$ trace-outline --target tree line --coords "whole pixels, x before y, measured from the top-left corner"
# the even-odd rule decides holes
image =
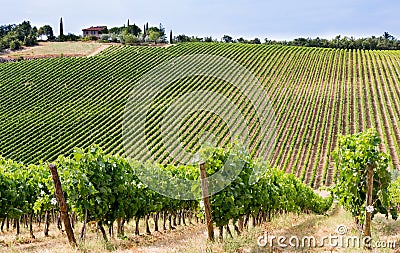
[[[174,36],[171,29],[168,41],[165,29],[161,23],[157,26],[150,27],[147,22],[142,29],[135,24],[131,25],[129,19],[127,23],[120,27],[114,27],[103,30],[100,38],[94,37],[84,37],[69,33],[64,35],[62,18],[60,21],[60,34],[57,38],[54,34],[53,28],[49,25],[45,25],[39,28],[31,25],[30,21],[24,21],[20,24],[16,24],[0,25],[0,52],[8,49],[13,50],[17,50],[25,46],[33,46],[38,44],[38,40],[42,40],[45,38],[49,41],[59,41],[98,40],[101,42],[111,42],[134,45],[152,42],[157,43],[170,43],[197,42],[211,42],[234,43],[259,44],[293,46],[315,47],[328,48],[353,49],[376,50],[400,50],[400,41],[388,32],[384,32],[382,36],[374,36],[363,38],[358,38],[343,36],[339,35],[332,39],[317,38],[299,38],[289,41],[282,41],[272,40],[265,38],[263,42],[258,38],[247,40],[242,37],[235,39],[229,35],[224,35],[220,40],[216,39],[211,36],[207,37],[188,36],[184,34]]]
[[[57,38],[54,34],[53,28],[49,25],[45,25],[39,28],[31,25],[30,21],[24,21],[20,24],[16,24],[0,25],[0,53],[7,49],[12,50],[16,50],[20,49],[24,46],[28,47],[38,45],[38,41],[46,39],[48,41],[75,41],[81,38],[76,35],[70,33],[67,35],[63,35],[63,24],[61,18],[60,25],[60,34]]]
[[[113,27],[109,29],[104,29],[100,38],[100,42],[111,42],[134,45],[135,44],[152,42],[157,43],[168,43],[167,39],[165,29],[161,23],[160,23],[158,27],[156,26],[149,27],[148,22],[144,25],[142,29],[134,23],[132,26],[130,22],[129,18],[127,23],[120,27]],[[97,40],[96,36],[89,39]]]
[[[37,38],[40,32],[44,31],[42,28],[38,30],[37,27],[32,27],[29,21],[24,21],[20,24],[16,25],[17,24],[1,25],[0,28],[0,52],[6,49],[17,50],[24,46],[32,46],[37,45]]]
[[[374,36],[363,38],[358,38],[343,36],[339,35],[332,39],[325,39],[317,37],[315,38],[299,38],[289,41],[282,41],[272,40],[265,38],[263,44],[271,45],[297,46],[329,48],[352,49],[377,50],[400,50],[400,41],[388,32],[384,32],[382,36]],[[190,37],[183,34],[174,37],[174,42],[219,42],[217,39],[210,37],[199,38],[194,36]],[[225,35],[221,38],[220,42],[226,43],[235,43],[258,44],[262,44],[261,40],[257,37],[250,40],[245,39],[242,37],[235,39],[231,36]]]
[[[44,25],[38,29],[36,26],[32,27],[30,21],[24,21],[20,24],[16,25],[17,24],[0,25],[0,52],[1,52],[7,49],[14,50],[22,49],[22,46],[33,46],[38,44],[38,40],[57,41],[76,41],[80,40],[84,41],[91,40],[99,40],[99,42],[112,42],[126,44],[135,44],[151,42],[158,43],[168,43],[165,29],[161,23],[158,27],[154,26],[149,27],[148,23],[145,24],[142,29],[135,24],[131,25],[129,19],[127,24],[120,27],[113,27],[109,29],[105,28],[102,32],[102,34],[99,38],[92,36],[83,37],[70,33],[66,35],[64,34],[64,30],[62,18],[60,20],[60,35],[55,37],[53,28],[49,25]]]
[[[385,31],[382,36],[374,36],[363,38],[358,38],[343,36],[339,35],[332,39],[331,40],[319,38],[319,37],[313,39],[311,38],[298,38],[291,41],[277,41],[265,39],[265,44],[278,44],[292,46],[318,47],[327,48],[353,49],[376,50],[400,50],[400,40],[397,39],[392,35]]]

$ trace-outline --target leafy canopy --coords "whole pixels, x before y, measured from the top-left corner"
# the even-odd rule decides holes
[[[363,221],[362,217],[365,212],[366,204],[366,188],[367,166],[373,166],[374,173],[373,182],[373,203],[374,209],[373,214],[380,213],[385,214],[388,218],[389,209],[393,218],[397,218],[396,210],[391,205],[389,201],[388,189],[391,179],[388,169],[389,156],[379,150],[379,145],[381,141],[375,129],[369,129],[365,132],[357,133],[352,135],[340,136],[338,140],[338,144],[333,154],[336,165],[340,171],[340,176],[336,185],[333,190],[339,199],[339,203],[343,205],[353,216],[358,221],[362,223]]]

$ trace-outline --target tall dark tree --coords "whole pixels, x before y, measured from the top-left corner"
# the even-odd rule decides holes
[[[130,20],[128,18],[127,25],[128,29],[130,25]]]
[[[146,34],[147,30],[146,29],[146,25],[144,25],[144,26],[143,34]]]
[[[61,38],[64,34],[63,29],[63,20],[61,16],[60,23],[60,36]]]
[[[146,32],[147,32],[149,28],[148,23],[147,21],[146,26],[146,30],[145,28]]]
[[[170,44],[173,44],[173,34],[171,29],[170,34]]]

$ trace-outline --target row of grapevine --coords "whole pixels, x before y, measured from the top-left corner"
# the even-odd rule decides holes
[[[174,184],[176,178],[195,180],[199,180],[199,170],[197,166],[152,165],[148,164],[144,165],[134,160],[121,158],[117,155],[106,155],[96,144],[86,150],[75,148],[71,157],[60,156],[55,162],[58,168],[60,178],[69,208],[85,225],[91,221],[96,221],[103,233],[103,237],[107,240],[104,225],[112,228],[116,221],[121,234],[125,223],[131,220],[135,220],[137,234],[139,220],[144,217],[146,224],[146,231],[150,233],[148,218],[153,217],[158,225],[158,218],[163,213],[164,221],[164,230],[166,215],[171,219],[172,215],[178,214],[202,216],[199,200],[182,200],[168,198],[152,190],[139,179],[144,170],[148,177],[159,170],[163,170],[170,174],[171,180],[156,182],[160,190],[181,187]],[[201,153],[206,162],[207,173],[210,175],[222,169],[222,165],[230,156],[235,164],[244,164],[243,169],[237,177],[224,189],[211,197],[212,215],[217,227],[222,227],[231,222],[236,225],[238,221],[254,217],[258,222],[263,217],[270,216],[280,211],[291,212],[312,211],[318,213],[324,213],[329,209],[332,203],[332,196],[325,199],[316,194],[311,188],[300,181],[294,176],[268,166],[266,162],[252,160],[248,154],[237,152],[238,146],[232,149],[212,148],[202,148]],[[32,222],[39,216],[48,216],[50,212],[57,210],[52,179],[47,164],[42,162],[38,165],[26,165],[1,158],[0,163],[0,208],[0,219],[18,219],[23,215],[30,217],[31,234],[33,238]],[[255,184],[249,184],[249,179],[255,167],[259,173]]]

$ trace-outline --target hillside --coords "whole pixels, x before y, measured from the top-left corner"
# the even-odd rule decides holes
[[[92,55],[108,47],[108,44],[104,44],[93,42],[73,42],[39,42],[37,46],[31,47],[26,47],[20,50],[15,51],[11,51],[4,53],[0,53],[0,60],[6,61],[10,61],[17,60],[21,58],[27,59],[48,58],[66,57],[70,57],[85,56]]]
[[[206,54],[224,57],[240,64],[256,76],[266,91],[275,114],[276,145],[273,153],[267,156],[272,164],[288,172],[292,172],[313,186],[332,184],[337,174],[330,154],[335,146],[338,134],[353,133],[375,126],[383,140],[381,148],[392,156],[390,167],[400,169],[399,156],[400,132],[400,51],[357,51],[332,49],[256,45],[210,43],[188,43],[165,48],[151,47],[111,46],[95,57],[43,59],[0,64],[0,154],[4,157],[33,164],[39,160],[53,160],[60,154],[69,154],[75,146],[85,148],[96,142],[108,152],[123,154],[122,126],[125,106],[130,95],[137,87],[137,82],[149,71],[175,57],[197,54]],[[160,133],[161,116],[176,99],[186,93],[205,90],[223,94],[237,104],[249,126],[251,153],[255,156],[265,156],[262,146],[263,139],[258,135],[262,126],[254,118],[254,109],[235,87],[214,77],[197,76],[193,78],[185,78],[167,85],[152,103],[152,110],[147,116],[146,137],[153,157],[160,162],[173,162],[168,152],[161,144]],[[204,131],[213,132],[218,144],[225,144],[229,142],[228,124],[212,113],[201,111],[186,115],[185,124],[179,126],[180,138],[186,148],[195,151]]]

